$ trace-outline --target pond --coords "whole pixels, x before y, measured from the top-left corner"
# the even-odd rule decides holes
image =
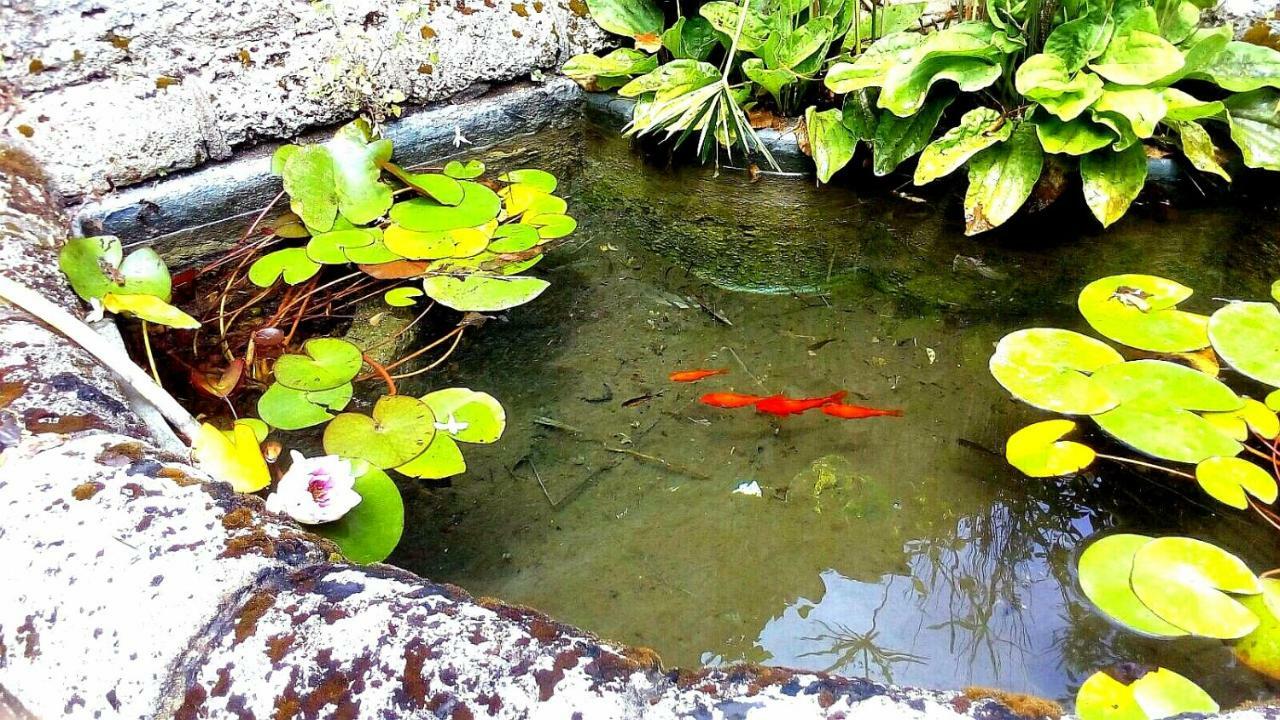
[[[1121,272],[1150,272],[1197,288],[1188,308],[1210,310],[1213,297],[1266,297],[1280,238],[1275,207],[1196,207],[1175,211],[1156,201],[1104,234],[1075,206],[1015,224],[996,238],[964,238],[955,196],[916,197],[894,183],[814,189],[811,181],[766,177],[752,183],[744,173],[654,162],[609,131],[586,127],[532,140],[543,151],[582,150],[563,187],[580,230],[538,270],[553,285],[541,298],[470,335],[445,370],[401,389],[411,394],[455,384],[489,392],[506,405],[509,426],[501,443],[468,448],[469,472],[444,489],[405,483],[406,535],[391,562],[469,591],[536,608],[610,640],[654,648],[670,667],[750,661],[940,688],[988,685],[1069,701],[1082,679],[1103,666],[1127,660],[1169,667],[1196,680],[1225,707],[1275,691],[1214,640],[1149,640],[1112,625],[1085,600],[1073,576],[1076,555],[1091,537],[1111,531],[1189,535],[1215,542],[1260,569],[1273,565],[1273,537],[1246,514],[1215,508],[1198,488],[1101,464],[1082,477],[1028,480],[999,456],[1009,433],[1045,416],[1015,402],[989,377],[987,362],[995,342],[1011,330],[1036,325],[1083,329],[1074,297],[1089,280]],[[786,418],[707,407],[697,397],[715,391],[812,396],[847,390],[853,403],[903,410],[904,416],[844,421],[813,413]],[[667,374],[691,368],[727,368],[728,373],[690,384],[672,383]],[[734,491],[755,482],[760,495]]]

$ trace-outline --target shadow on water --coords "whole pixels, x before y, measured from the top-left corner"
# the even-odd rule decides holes
[[[1146,208],[1102,235],[1072,207],[990,238],[964,239],[952,195],[914,202],[864,188],[814,188],[802,181],[746,178],[696,167],[655,168],[614,137],[587,130],[584,165],[567,181],[571,210],[581,221],[574,242],[543,263],[552,287],[541,299],[478,331],[430,386],[462,385],[494,393],[508,409],[509,428],[500,444],[468,448],[469,472],[444,490],[406,486],[407,534],[393,562],[431,577],[540,609],[613,640],[656,648],[670,665],[750,660],[937,687],[985,684],[1066,699],[1094,669],[1120,660],[1165,665],[1197,679],[1225,705],[1273,692],[1216,642],[1146,640],[1107,624],[1084,600],[1071,574],[1083,541],[1107,530],[1188,534],[1218,542],[1259,569],[1272,566],[1273,539],[1244,516],[1217,512],[1188,487],[1102,465],[1086,477],[1041,481],[1024,479],[996,454],[1011,431],[1041,416],[1009,399],[985,369],[993,344],[1007,332],[1038,323],[1082,329],[1073,298],[1090,279],[1118,272],[1151,272],[1182,280],[1199,292],[1190,304],[1207,311],[1214,297],[1264,296],[1275,271],[1275,208]],[[744,410],[716,410],[696,402],[704,391],[824,395],[846,389],[855,403],[904,409],[906,417],[851,421],[811,415],[775,420]],[[731,373],[688,386],[670,383],[668,372],[695,367],[728,367]],[[732,492],[753,480],[763,489],[759,497]]]

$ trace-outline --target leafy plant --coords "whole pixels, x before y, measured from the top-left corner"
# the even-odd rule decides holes
[[[1085,680],[1077,694],[1076,711],[1081,720],[1152,720],[1188,713],[1216,713],[1220,708],[1206,692],[1185,677],[1165,668],[1158,668],[1126,683],[1105,672],[1099,671]]]

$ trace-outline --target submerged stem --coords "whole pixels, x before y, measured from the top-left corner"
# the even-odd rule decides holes
[[[1117,462],[1130,464],[1134,465],[1162,471],[1177,476],[1192,480],[1196,479],[1194,475],[1186,472],[1136,459],[1117,456],[1101,453],[1096,453],[1096,457]]]

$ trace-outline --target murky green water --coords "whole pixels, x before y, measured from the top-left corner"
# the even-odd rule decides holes
[[[585,160],[566,193],[581,225],[573,243],[541,266],[554,285],[541,299],[470,336],[446,374],[430,377],[430,387],[458,384],[491,392],[508,408],[509,430],[499,445],[466,448],[471,471],[444,489],[407,490],[407,534],[393,561],[427,576],[540,609],[609,639],[656,648],[670,666],[752,660],[939,688],[983,684],[1066,699],[1095,668],[1123,660],[1164,665],[1195,678],[1225,705],[1274,691],[1214,641],[1152,641],[1112,627],[1086,603],[1072,576],[1076,552],[1091,535],[1108,530],[1195,535],[1219,543],[1259,569],[1274,566],[1274,539],[1243,514],[1215,512],[1195,489],[1101,465],[1085,478],[1029,481],[992,454],[1012,431],[1041,415],[1011,400],[986,372],[992,346],[1004,333],[1033,324],[1082,328],[1073,299],[1087,281],[1114,272],[1153,272],[1196,287],[1192,305],[1209,310],[1212,297],[1264,296],[1276,268],[1275,208],[1145,209],[1102,236],[1071,207],[996,238],[962,237],[955,197],[908,201],[871,188],[813,188],[803,181],[767,178],[754,185],[738,174],[655,167],[613,137],[588,131],[548,142],[586,143]],[[847,389],[856,403],[904,409],[906,417],[842,422],[817,414],[776,420],[745,410],[715,410],[696,402],[705,391],[823,395]],[[722,367],[731,374],[686,386],[667,381],[672,370]],[[760,498],[732,492],[752,480],[764,490]],[[538,424],[542,417],[579,431]]]

